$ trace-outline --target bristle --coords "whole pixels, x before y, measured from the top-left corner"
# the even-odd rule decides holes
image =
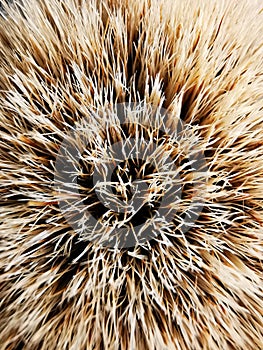
[[[263,9],[260,1],[166,0],[20,0],[9,2],[3,0],[0,19],[0,304],[0,336],[1,350],[128,350],[261,350],[263,346],[263,168]]]

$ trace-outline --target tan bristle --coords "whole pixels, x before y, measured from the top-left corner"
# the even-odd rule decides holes
[[[20,0],[3,0],[0,11],[0,326],[0,350],[263,350],[263,15],[262,2],[257,0]]]

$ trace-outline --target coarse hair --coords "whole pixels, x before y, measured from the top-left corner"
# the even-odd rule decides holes
[[[136,350],[263,350],[263,95],[263,12],[258,1],[170,0],[21,0],[8,3],[3,0],[0,21],[0,301],[0,334],[1,350]],[[147,199],[149,203],[132,222],[129,214],[109,211],[97,201],[106,197],[115,206],[122,201],[128,211],[134,179],[140,184],[140,177],[147,182]],[[110,240],[120,225],[134,232],[136,225],[143,220],[142,235],[148,232],[145,240],[139,241],[135,234],[135,244],[118,246]],[[162,182],[176,185],[177,179],[182,192],[177,197],[170,191],[167,208],[178,211],[171,220],[157,214],[163,191]],[[76,197],[76,187],[83,206],[89,207],[100,226],[89,224],[89,234],[83,230],[88,218],[74,216],[79,207],[72,199]],[[147,152],[149,141],[156,146],[154,157],[147,153],[147,159],[129,160],[132,150]],[[95,194],[91,181],[97,166],[104,186],[101,196]],[[130,152],[122,152],[123,160],[110,176],[106,166],[117,162],[117,152],[130,144]],[[193,210],[186,212],[188,207],[198,207],[198,213],[185,230],[181,228]],[[80,149],[77,159],[66,152],[66,144]],[[72,164],[69,172],[64,171],[69,163],[58,163],[60,154],[69,157]],[[173,125],[182,123],[181,131],[168,135]],[[118,121],[119,106],[126,117],[126,122]],[[91,238],[93,233],[106,241],[106,246]],[[202,154],[202,168],[197,161],[197,155]],[[123,141],[122,147],[114,148],[114,143]],[[107,186],[108,182],[114,189],[111,196]],[[177,167],[173,172],[166,164]],[[191,206],[193,195],[198,199]],[[198,186],[201,175],[204,181]]]

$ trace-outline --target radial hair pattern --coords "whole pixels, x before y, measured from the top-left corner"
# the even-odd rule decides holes
[[[263,10],[261,2],[256,0],[88,0],[3,0],[0,11],[0,346],[4,350],[263,350],[263,35]]]

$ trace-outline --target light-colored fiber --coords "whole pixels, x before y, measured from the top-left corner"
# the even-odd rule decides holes
[[[0,350],[100,350],[263,350],[263,66],[263,14],[258,1],[168,0],[64,0],[20,0],[6,6],[0,21],[0,309]],[[57,194],[53,185],[55,163],[60,144],[74,125],[82,125],[94,136],[100,133],[92,118],[92,111],[97,111],[104,121],[113,122],[113,116],[102,112],[117,104],[134,102],[163,108],[171,115],[182,119],[188,131],[178,144],[178,150],[196,144],[203,150],[207,168],[205,190],[199,195],[204,205],[194,226],[182,234],[175,230],[166,235],[163,229],[161,235],[133,249],[105,249],[77,234],[65,218],[58,205]],[[94,163],[104,149],[100,143],[95,150]],[[178,205],[188,207],[187,193]],[[191,181],[185,176],[182,181]]]

